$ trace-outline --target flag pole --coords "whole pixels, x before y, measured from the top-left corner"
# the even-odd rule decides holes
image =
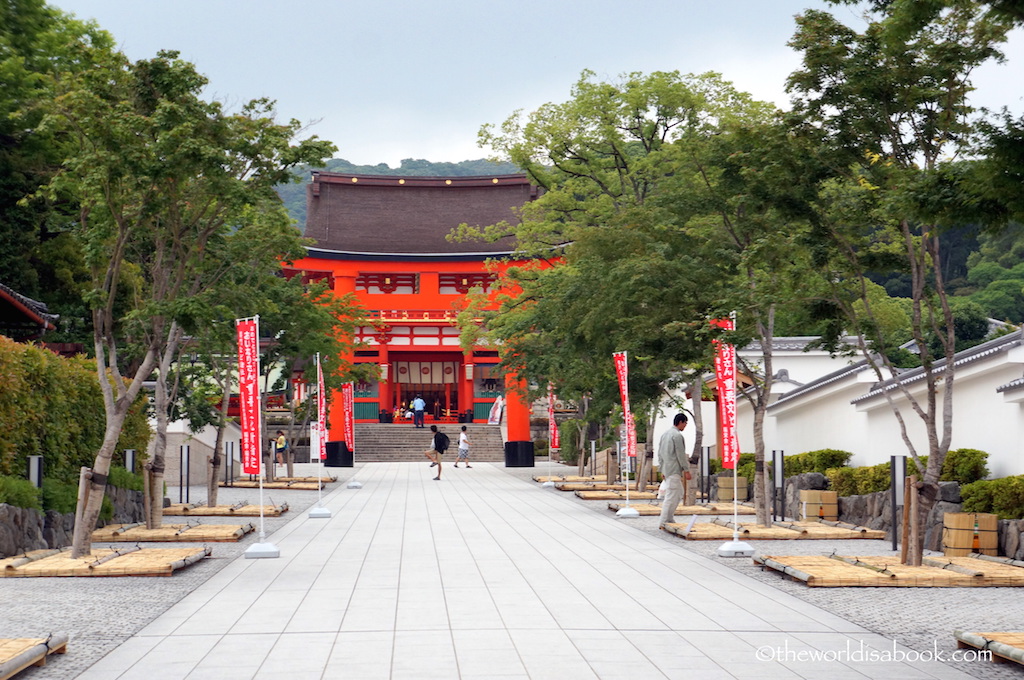
[[[720,383],[725,389],[719,391],[719,399],[724,407],[719,411],[723,442],[728,449],[733,471],[733,539],[719,547],[717,554],[721,557],[752,557],[755,551],[751,545],[739,540],[738,523],[738,446],[735,433],[736,369],[735,346],[719,344],[718,353],[724,360],[716,359],[716,373],[722,373],[719,377]],[[732,311],[727,325],[721,326],[726,330],[736,330],[736,312]]]
[[[320,355],[318,351],[316,359],[317,401],[317,419],[314,428],[316,435],[316,448],[315,453],[318,463],[317,473],[318,493],[317,507],[311,509],[308,514],[308,518],[329,518],[333,515],[330,510],[322,507],[323,469],[323,459],[324,443],[326,436],[326,410],[324,384]]]
[[[239,362],[247,362],[247,373],[254,383],[250,393],[250,410],[255,416],[255,421],[242,426],[250,431],[250,442],[256,449],[259,472],[258,476],[260,519],[259,541],[245,550],[245,559],[280,558],[280,551],[278,547],[266,541],[263,487],[263,476],[265,472],[264,458],[262,454],[263,439],[262,432],[262,413],[259,395],[260,360],[259,353],[259,315],[250,318],[253,322],[253,332],[245,343],[245,356],[239,356]],[[238,350],[243,351],[241,342]],[[249,319],[243,319],[239,321],[249,321]],[[240,384],[240,398],[242,392]]]

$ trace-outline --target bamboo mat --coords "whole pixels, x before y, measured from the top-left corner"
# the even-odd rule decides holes
[[[1024,665],[1024,632],[985,632],[977,633],[956,630],[953,635],[957,640],[958,648],[962,649],[970,647],[988,651],[992,653],[992,661],[1012,661],[1019,664]]]
[[[731,503],[726,504],[694,505],[678,505],[674,515],[733,515],[733,507]],[[660,516],[661,506],[650,504],[640,504],[631,502],[630,507],[638,511],[641,516]],[[755,509],[750,506],[740,505],[737,509],[737,515],[752,515],[756,513]],[[607,507],[611,510],[616,511],[625,506],[625,502],[610,502]],[[631,499],[636,495],[631,493]]]
[[[781,522],[769,527],[764,527],[751,523],[738,525],[737,533],[741,538],[753,540],[792,540],[796,539],[813,540],[884,539],[886,533],[861,527],[850,529],[826,525],[816,522]],[[721,523],[707,522],[695,523],[688,532],[686,524],[668,523],[664,530],[690,540],[729,540],[734,532],[731,520],[722,520]]]
[[[584,500],[621,500],[625,501],[626,495],[624,491],[574,491],[575,495]],[[657,498],[657,492],[642,492],[630,491],[629,496],[630,500],[653,500]]]
[[[824,556],[763,556],[754,558],[755,563],[802,581],[811,587],[1024,587],[1024,568],[993,562],[981,562],[971,557],[950,557],[928,558],[930,564],[940,564],[946,566],[916,566],[902,565],[896,556],[871,556],[843,557],[843,559],[858,562],[854,564]],[[975,574],[963,573],[954,569],[964,570]]]
[[[318,480],[325,484],[332,483],[337,481],[337,477],[328,475],[320,477],[315,476],[287,477],[279,476],[275,477],[275,481],[280,482],[286,482],[309,483],[315,484]]]
[[[567,475],[563,476],[534,476],[532,481],[541,482],[545,482],[549,481],[556,482],[595,482],[607,479],[605,475],[582,476],[574,475]]]
[[[260,516],[260,505],[240,504],[232,506],[209,506],[202,504],[196,503],[194,504],[175,504],[163,509],[163,516]],[[279,516],[290,508],[286,502],[279,505],[263,505],[263,516]]]
[[[588,482],[574,483],[556,483],[556,489],[563,491],[624,491],[627,487],[621,483],[615,483],[611,484],[596,482]],[[629,483],[629,489],[634,492],[637,488],[636,483]],[[657,489],[657,484],[648,483],[648,488]]]
[[[93,548],[91,556],[72,559],[70,549],[33,551],[23,555],[0,560],[0,577],[93,576],[169,576],[174,572],[210,555],[213,551],[208,547],[193,547],[183,548]]]
[[[23,670],[31,666],[44,666],[46,662],[46,657],[51,654],[65,654],[68,640],[68,636],[64,634],[56,634],[46,638],[20,638],[0,639],[0,680],[7,680]]]
[[[155,529],[148,529],[143,525],[111,525],[95,530],[92,534],[92,541],[97,542],[237,542],[246,534],[255,531],[254,524],[248,523],[243,525],[205,524],[167,524]]]
[[[283,481],[279,479],[272,482],[264,482],[262,488],[268,490],[318,490],[320,487],[313,477],[313,481]],[[246,488],[256,489],[260,486],[258,481],[242,480],[237,480],[230,483],[220,482],[219,487]]]

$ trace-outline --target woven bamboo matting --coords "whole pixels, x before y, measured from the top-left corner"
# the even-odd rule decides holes
[[[623,491],[574,491],[575,495],[584,500],[620,500],[625,501],[627,494]],[[642,492],[630,491],[629,496],[630,500],[653,500],[657,498],[657,492]]]
[[[0,639],[0,680],[7,680],[26,668],[33,666],[45,666],[48,654],[66,654],[67,640],[67,635],[62,635],[59,640],[48,640],[44,638],[20,638]]]
[[[246,534],[256,530],[252,522],[242,525],[204,524],[168,524],[156,529],[148,529],[144,526],[112,525],[95,530],[92,534],[92,541],[97,542],[237,542]]]
[[[627,487],[621,483],[615,483],[611,484],[598,482],[587,482],[571,483],[564,483],[556,484],[556,489],[563,491],[624,491]],[[631,492],[637,489],[636,483],[630,483],[629,488]],[[648,483],[648,488],[658,489],[656,484]]]
[[[958,648],[972,648],[986,650],[992,652],[992,661],[1010,661],[1024,665],[1024,632],[983,632],[977,633],[961,631],[954,631],[954,636],[957,641]]]
[[[136,549],[117,556],[119,550],[111,548],[93,548],[90,556],[72,559],[70,550],[42,550],[0,560],[0,577],[105,576],[169,576],[174,572],[210,555],[211,548],[204,546],[181,548],[148,548]],[[32,560],[24,564],[26,559]]]
[[[173,504],[163,510],[163,516],[260,516],[260,506],[248,504],[237,506],[208,506],[200,504]],[[263,516],[279,516],[290,508],[286,502],[279,505],[263,505]]]
[[[337,481],[337,477],[328,475],[320,477],[315,476],[287,477],[279,476],[275,477],[275,481],[284,482],[311,483],[315,485],[319,479],[319,481],[325,484],[332,483]]]
[[[283,481],[279,479],[272,482],[264,482],[261,488],[272,490],[317,490],[320,488],[314,478],[313,482],[295,481]],[[246,488],[258,489],[260,485],[258,481],[242,480],[237,480],[230,483],[219,482],[219,487]]]
[[[929,559],[943,564],[980,572],[979,577],[936,566],[912,566],[900,564],[898,558],[893,556],[868,556],[844,557],[844,559],[858,561],[861,566],[819,555],[806,556],[761,556],[753,558],[755,562],[804,582],[811,587],[1024,587],[1024,568],[990,562],[984,562],[968,557],[933,557]],[[882,573],[874,569],[884,569],[889,573]]]
[[[692,505],[678,505],[674,515],[733,515],[733,504]],[[630,507],[638,511],[641,516],[660,516],[661,506],[650,504],[639,504],[630,502]],[[756,513],[755,509],[750,506],[740,505],[737,509],[737,515],[752,515]],[[625,503],[611,502],[607,505],[610,510],[616,511],[625,506]],[[631,499],[635,495],[631,493]]]
[[[589,482],[595,482],[607,479],[605,475],[582,476],[574,475],[566,475],[564,476],[534,476],[533,480],[537,482],[545,482],[549,481],[556,482],[568,482],[572,483]]]
[[[739,524],[738,533],[741,538],[753,540],[793,540],[797,539],[812,540],[885,539],[885,532],[859,527],[855,530],[829,526],[816,522],[788,522],[783,526],[762,527],[756,524]],[[665,530],[690,540],[729,540],[734,532],[731,526],[706,522],[695,523],[689,532],[686,524],[672,523],[666,525]]]

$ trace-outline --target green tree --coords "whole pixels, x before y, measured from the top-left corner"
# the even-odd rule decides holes
[[[885,394],[900,425],[906,447],[924,473],[919,489],[921,512],[912,525],[918,527],[937,499],[937,483],[951,436],[955,341],[955,325],[942,268],[942,234],[962,222],[972,200],[957,156],[965,150],[971,133],[970,75],[975,67],[1000,56],[997,47],[1005,38],[1009,23],[969,0],[933,0],[924,15],[917,3],[873,3],[864,31],[856,31],[825,12],[808,11],[798,17],[798,30],[790,44],[803,54],[803,67],[790,76],[789,89],[795,96],[795,113],[809,125],[804,130],[820,131],[826,152],[836,170],[836,179],[821,184],[817,240],[832,247],[816,252],[827,280],[835,285],[837,303],[862,337],[868,334],[884,349],[886,339],[879,334],[865,284],[869,275],[896,270],[909,273],[911,284],[911,326],[926,376],[926,398],[917,400],[896,380]],[[907,433],[905,418],[893,399],[897,389],[924,424],[928,441],[926,469]],[[881,381],[897,373],[886,351],[876,355],[866,343],[862,348]],[[923,548],[923,532],[915,532],[909,560],[919,565]],[[933,353],[927,340],[938,337],[942,354]],[[856,299],[864,305],[859,317],[853,306]]]
[[[255,215],[278,211],[277,225],[288,224],[272,187],[289,178],[288,168],[300,162],[320,162],[333,148],[315,138],[292,146],[299,122],[280,125],[272,120],[272,104],[266,100],[252,100],[237,114],[226,114],[220,105],[200,98],[206,79],[174,52],[163,52],[153,59],[130,63],[122,56],[84,48],[80,58],[93,61],[92,69],[59,79],[55,113],[49,118],[49,128],[63,131],[69,141],[65,163],[49,186],[51,195],[71,195],[79,205],[77,231],[85,247],[92,285],[88,298],[92,311],[97,368],[104,394],[107,432],[82,495],[88,499],[76,523],[73,555],[89,554],[91,528],[95,525],[113,450],[126,413],[147,378],[159,366],[156,383],[157,413],[166,412],[168,375],[188,321],[199,316],[196,311],[205,290],[217,283],[215,255],[228,235],[256,222]],[[128,315],[115,314],[115,303],[129,270],[137,275],[138,287]],[[155,455],[150,468],[150,489],[154,504],[162,484],[163,462]]]

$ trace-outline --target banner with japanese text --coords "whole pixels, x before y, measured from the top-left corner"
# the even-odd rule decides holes
[[[238,363],[239,397],[241,424],[241,458],[243,474],[261,474],[261,419],[259,377],[259,335],[258,318],[236,320],[236,327],[238,350]]]
[[[718,411],[722,445],[721,462],[724,469],[735,469],[739,449],[736,432],[736,361],[735,346],[714,340],[716,350],[714,363],[718,396]],[[734,321],[730,319],[716,319],[711,322],[712,326],[726,330],[735,330]]]
[[[549,383],[548,396],[549,446],[550,450],[555,450],[560,449],[560,437],[558,428],[554,413],[555,396],[552,387]]]
[[[343,422],[343,437],[349,450],[355,452],[354,439],[354,383],[348,382],[342,386]]]
[[[632,458],[636,457],[636,434],[635,425],[629,402],[628,389],[628,365],[626,352],[614,352],[613,356],[620,392],[626,431],[626,444],[628,457]]]
[[[315,450],[315,454],[319,455],[320,460],[326,460],[327,424],[326,393],[321,362],[319,354],[317,354],[317,445]]]

